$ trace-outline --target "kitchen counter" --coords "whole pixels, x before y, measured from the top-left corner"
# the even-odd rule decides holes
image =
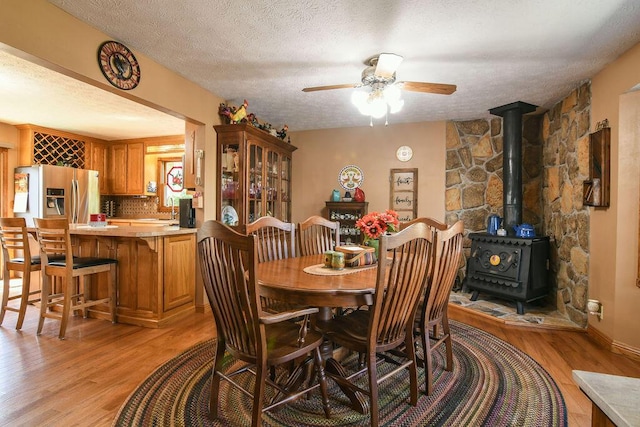
[[[196,235],[197,229],[174,226],[119,226],[93,227],[86,225],[70,225],[70,232],[72,236],[74,252],[77,256],[105,257],[118,259],[117,276],[117,305],[116,313],[118,322],[146,327],[159,328],[195,311],[196,265]],[[97,277],[98,285],[92,298],[100,298],[107,293],[107,276]],[[96,312],[91,315],[100,316]]]
[[[111,225],[139,226],[158,226],[175,225],[179,225],[179,220],[175,219],[144,218],[129,218],[113,217],[107,219],[107,223]]]
[[[611,375],[577,370],[572,370],[573,379],[592,402],[593,407],[592,416],[592,426],[610,426],[612,421],[617,427],[630,426],[640,426],[640,409],[637,404],[640,400],[640,378],[635,378]]]
[[[181,228],[176,225],[167,225],[161,223],[157,225],[109,225],[102,227],[95,227],[87,225],[73,224],[70,225],[70,233],[78,235],[97,235],[108,236],[131,237],[152,237],[174,235],[193,234],[197,233],[197,229],[193,228]]]

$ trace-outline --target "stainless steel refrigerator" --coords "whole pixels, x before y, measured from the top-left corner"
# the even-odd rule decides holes
[[[89,214],[100,213],[100,199],[98,177],[98,171],[79,169],[67,167],[46,165],[16,167],[14,176],[15,184],[14,213],[16,217],[22,217],[26,218],[28,226],[34,226],[33,218],[67,218],[70,223],[89,223]]]

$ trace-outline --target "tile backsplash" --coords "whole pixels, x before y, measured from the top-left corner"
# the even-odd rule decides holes
[[[170,215],[166,212],[158,212],[158,204],[159,200],[157,196],[143,197],[119,196],[101,196],[101,202],[102,212],[109,215],[109,202],[113,202],[115,206],[114,212],[116,217],[141,218],[168,218]]]

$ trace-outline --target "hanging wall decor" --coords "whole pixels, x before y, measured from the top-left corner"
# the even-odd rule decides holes
[[[403,169],[391,169],[390,182],[390,208],[398,213],[400,222],[407,222],[417,218],[418,188],[418,168],[405,168]]]

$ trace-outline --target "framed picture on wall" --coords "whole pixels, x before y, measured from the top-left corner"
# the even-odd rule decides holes
[[[402,169],[391,169],[390,180],[390,208],[398,213],[400,222],[407,222],[417,218],[418,192],[418,168],[404,168]]]

